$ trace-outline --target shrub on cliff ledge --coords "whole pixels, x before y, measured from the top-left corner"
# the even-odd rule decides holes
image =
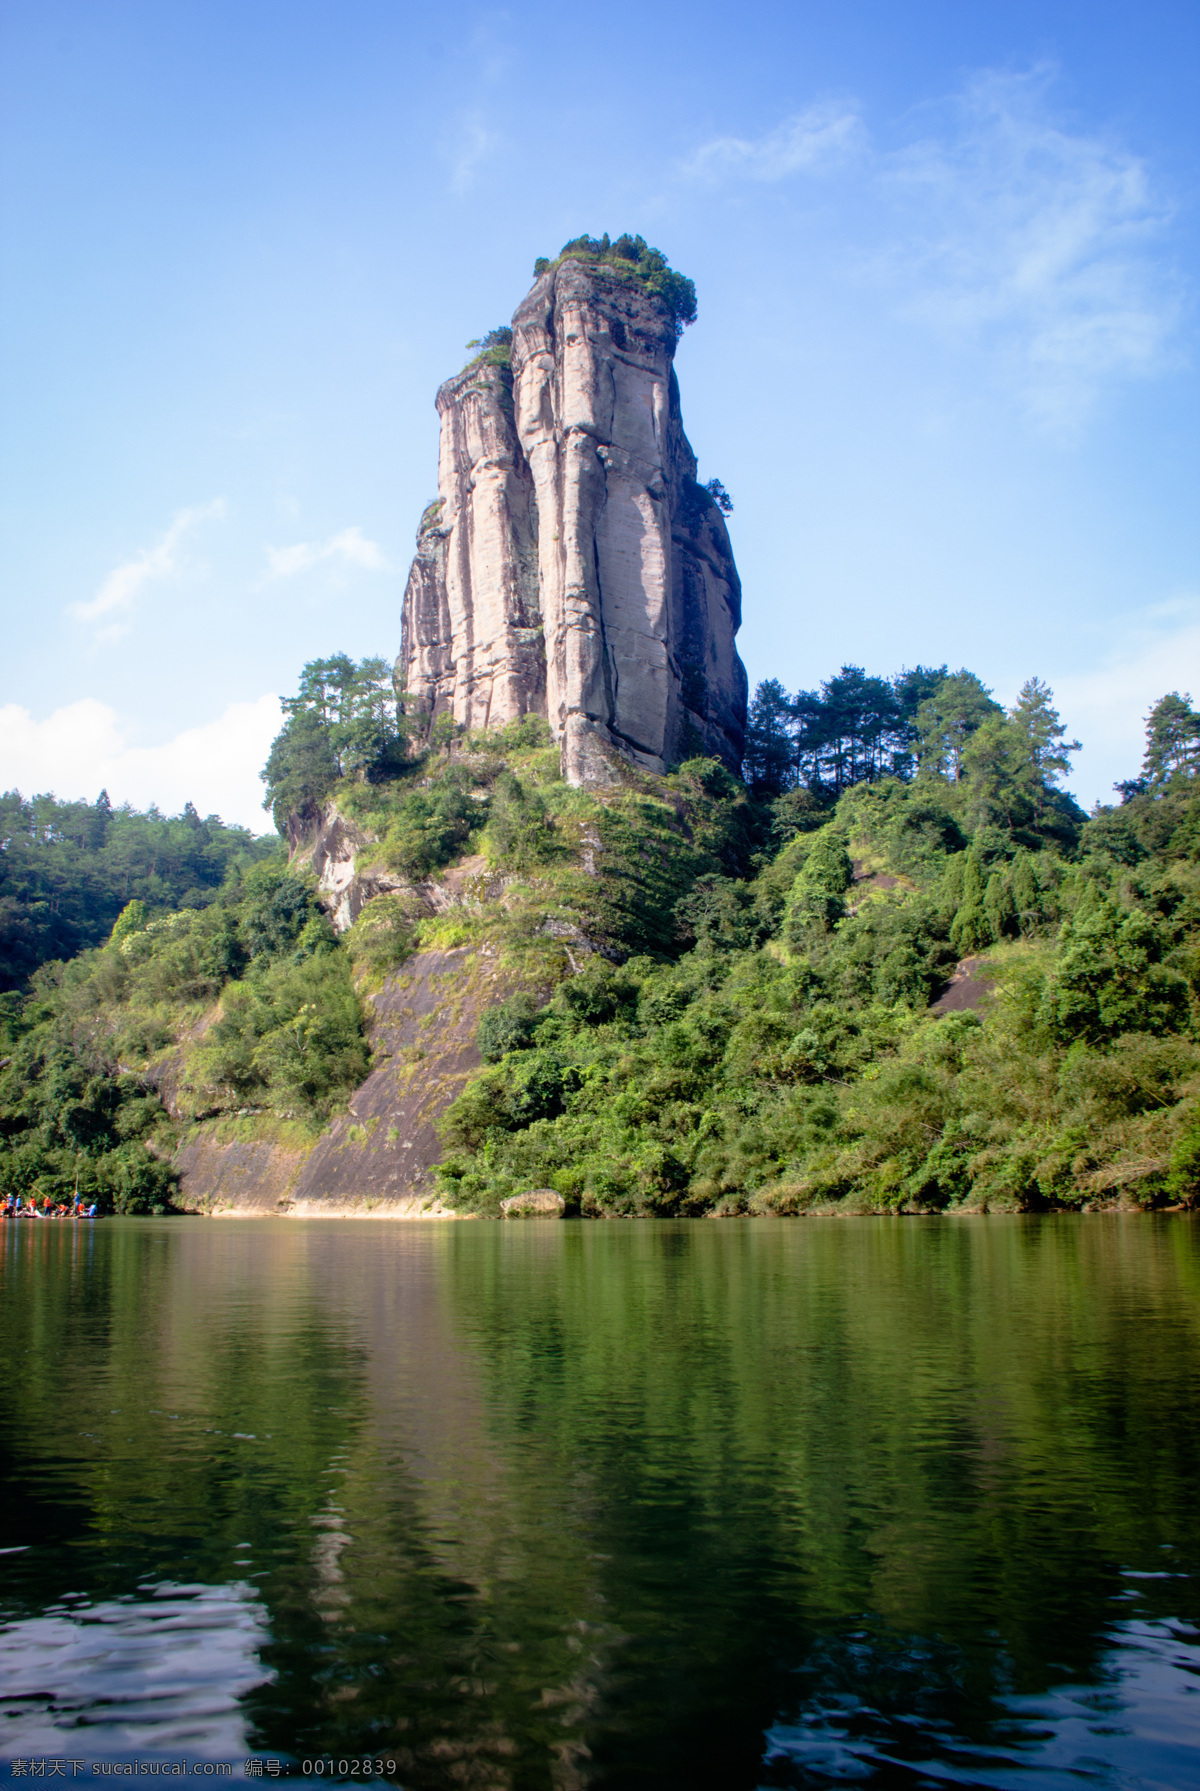
[[[489,330],[483,337],[471,340],[466,346],[474,352],[463,368],[464,373],[478,365],[491,365],[506,369],[511,367],[513,332],[511,326],[503,325]]]
[[[637,283],[665,303],[678,339],[684,327],[696,321],[697,303],[695,286],[690,278],[672,269],[660,250],[650,247],[640,235],[623,234],[613,242],[606,233],[600,240],[583,235],[566,243],[556,259],[540,258],[534,264],[535,279],[567,259],[606,266],[619,276]]]

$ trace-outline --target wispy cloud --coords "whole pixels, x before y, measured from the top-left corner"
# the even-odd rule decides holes
[[[265,760],[282,718],[279,699],[265,694],[256,700],[230,703],[220,715],[152,745],[133,744],[132,727],[108,705],[92,697],[76,701],[39,720],[19,704],[0,705],[0,762],[4,784],[32,793],[49,789],[64,798],[92,800],[103,786],[115,804],[126,800],[143,807],[155,802],[164,812],[179,812],[190,799],[202,814],[214,812],[259,832],[270,830],[261,808],[263,792],[256,770]]]
[[[852,153],[865,147],[866,135],[858,112],[843,105],[823,102],[790,117],[769,132],[755,139],[721,135],[706,142],[679,166],[684,178],[713,181],[739,178],[772,183],[800,172],[813,172],[844,160]]]
[[[1084,804],[1115,801],[1111,788],[1117,780],[1135,777],[1140,769],[1144,748],[1145,720],[1154,703],[1170,691],[1190,692],[1193,699],[1200,700],[1200,595],[1186,595],[1117,620],[1109,629],[1110,646],[1100,663],[1087,670],[1049,674],[1057,705],[1071,734],[1081,738],[1084,748],[1070,781]]]
[[[921,134],[899,148],[882,148],[854,106],[825,103],[793,115],[758,137],[719,136],[701,145],[676,171],[686,179],[716,184],[801,180],[812,173],[839,174],[840,263],[877,290],[886,308],[988,358],[990,369],[1040,429],[1069,438],[1077,431],[1107,383],[1157,373],[1173,363],[1174,339],[1186,297],[1164,251],[1172,209],[1147,161],[1110,136],[1082,131],[1058,117],[1053,106],[1054,69],[1040,66],[1023,74],[983,72],[947,102],[921,111]]]
[[[118,638],[130,626],[128,617],[139,595],[147,585],[171,577],[179,571],[180,548],[186,536],[201,522],[222,519],[226,513],[225,500],[218,498],[204,505],[184,509],[177,512],[167,529],[155,544],[114,568],[104,580],[93,598],[69,606],[69,612],[79,620],[94,622],[109,618],[101,632],[102,638]]]
[[[388,563],[379,546],[364,535],[360,527],[354,526],[341,531],[320,543],[299,543],[283,548],[267,547],[268,578],[275,579],[298,575],[323,562],[334,560],[372,570],[388,570]]]
[[[886,279],[905,294],[906,309],[952,334],[998,349],[1011,367],[1030,412],[1051,430],[1071,429],[1083,418],[1104,379],[1155,372],[1164,366],[1181,299],[1160,258],[1157,245],[1171,214],[1142,160],[1117,143],[1066,129],[1049,111],[1049,71],[1039,70],[1023,76],[987,74],[974,81],[951,108],[949,128],[880,161],[879,182],[894,208],[891,243],[881,262]]]
[[[486,123],[483,113],[477,110],[460,115],[444,152],[450,166],[450,188],[455,195],[462,196],[473,186],[481,169],[496,157],[501,146],[501,136]]]

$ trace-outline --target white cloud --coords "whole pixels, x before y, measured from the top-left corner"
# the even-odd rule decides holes
[[[880,149],[853,106],[824,103],[792,116],[758,137],[719,136],[703,144],[677,170],[685,178],[713,182],[773,182],[841,168],[840,211],[842,234],[858,231],[863,248],[840,257],[896,311],[981,356],[1038,426],[1067,438],[1077,431],[1105,383],[1159,372],[1171,364],[1172,340],[1183,310],[1183,292],[1161,249],[1172,212],[1146,161],[1103,134],[1081,132],[1057,119],[1051,105],[1052,71],[1041,67],[1022,75],[984,72],[946,104],[923,111],[937,124],[901,150]]]
[[[132,745],[129,727],[110,706],[90,697],[68,705],[40,721],[16,704],[0,705],[0,787],[21,789],[26,795],[49,790],[65,799],[94,799],[103,786],[115,806],[126,800],[141,808],[155,803],[165,812],[177,814],[190,799],[201,814],[214,813],[263,833],[271,826],[261,806],[265,789],[257,776],[282,721],[278,697],[266,694],[253,701],[230,704],[220,716],[153,746]]]
[[[481,113],[476,111],[462,116],[456,121],[453,138],[448,143],[446,152],[451,168],[450,190],[460,196],[466,193],[474,183],[478,173],[488,162],[494,159],[501,145],[501,137],[486,124]]]
[[[773,130],[755,140],[731,136],[716,137],[700,147],[681,166],[681,173],[688,178],[712,180],[736,178],[773,182],[799,172],[811,172],[840,161],[865,144],[865,135],[858,113],[832,103],[822,103],[790,117]]]
[[[177,512],[166,531],[154,545],[113,569],[107,576],[92,599],[70,605],[70,613],[80,620],[94,622],[106,617],[113,618],[131,611],[138,596],[146,585],[175,575],[179,569],[179,550],[186,535],[201,522],[222,519],[226,513],[225,500],[218,498],[204,505],[186,508]],[[101,633],[106,638],[116,638],[128,628],[128,621],[110,620]]]
[[[1200,702],[1200,598],[1181,598],[1127,619],[1118,631],[1120,638],[1101,664],[1090,670],[1049,676],[1056,704],[1071,737],[1080,738],[1084,748],[1076,760],[1069,783],[1086,808],[1097,801],[1114,802],[1113,783],[1139,775],[1145,745],[1145,719],[1154,703],[1170,691],[1188,692]]]
[[[1068,130],[1049,113],[1047,70],[1020,76],[987,74],[977,78],[953,104],[948,129],[880,162],[878,179],[894,211],[881,271],[911,312],[951,334],[997,351],[1031,413],[1051,430],[1069,432],[1083,420],[1103,380],[1158,372],[1167,362],[1168,343],[1180,312],[1180,296],[1157,254],[1157,241],[1170,217],[1145,162],[1114,142]]]
[[[372,570],[388,570],[388,563],[379,546],[364,535],[359,527],[355,526],[344,530],[321,543],[299,543],[283,548],[266,547],[269,568],[268,577],[272,579],[295,576],[325,561],[338,560]]]

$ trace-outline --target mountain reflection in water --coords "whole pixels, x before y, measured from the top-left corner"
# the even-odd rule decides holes
[[[743,1787],[875,1784],[1182,1786],[1200,1780],[1195,1520],[1200,1254],[1190,1220],[1119,1218],[450,1224],[163,1220],[7,1228],[0,1236],[0,1439],[7,1459],[0,1583],[3,1754],[188,1750],[210,1758],[389,1755],[410,1788]]]

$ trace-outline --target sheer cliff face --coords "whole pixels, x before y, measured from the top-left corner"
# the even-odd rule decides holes
[[[436,398],[440,417],[439,498],[424,515],[405,597],[401,665],[410,711],[435,715],[446,711],[471,728],[499,725],[527,712],[545,714],[545,664],[538,590],[536,529],[529,472],[513,426],[511,382],[506,370],[484,364],[444,383]]]
[[[604,269],[567,260],[538,281],[514,317],[512,374],[491,367],[468,372],[441,388],[440,508],[425,519],[406,596],[402,662],[411,705],[474,725],[497,725],[526,712],[546,714],[562,748],[564,773],[573,782],[607,780],[615,752],[653,771],[700,751],[740,765],[746,709],[746,678],[733,642],[740,619],[740,588],[723,516],[695,480],[696,462],[683,432],[673,369],[674,331],[659,301]]]

